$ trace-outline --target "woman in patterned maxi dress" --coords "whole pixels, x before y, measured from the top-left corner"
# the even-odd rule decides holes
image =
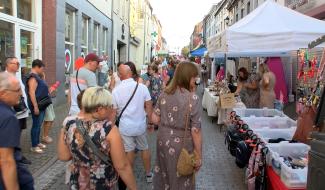
[[[201,109],[198,96],[193,93],[195,86],[195,79],[198,75],[197,67],[192,63],[182,62],[176,70],[174,78],[171,83],[161,95],[159,98],[152,117],[153,122],[159,125],[157,140],[157,150],[156,163],[154,169],[153,189],[158,190],[195,190],[195,180],[193,175],[185,176],[178,175],[176,169],[177,162],[183,145],[190,152],[196,151],[199,158],[195,168],[197,172],[201,166],[202,145],[201,138],[201,124],[200,113]],[[184,139],[186,120],[186,115],[189,114],[189,123],[186,137]]]

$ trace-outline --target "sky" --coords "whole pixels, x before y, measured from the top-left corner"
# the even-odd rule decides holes
[[[190,37],[193,31],[196,24],[203,20],[204,16],[208,14],[212,5],[217,3],[221,0],[149,0],[153,8],[153,14],[157,15],[157,16],[161,23],[163,36],[167,41],[170,50],[174,51],[181,50],[184,46],[188,45],[190,41]]]

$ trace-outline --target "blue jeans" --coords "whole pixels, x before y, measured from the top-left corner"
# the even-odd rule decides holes
[[[98,75],[99,80],[99,84],[97,85],[101,86],[104,86],[107,81],[107,74],[105,73],[99,72]]]
[[[42,125],[44,120],[45,114],[45,110],[39,111],[41,112],[37,116],[32,113],[32,120],[33,122],[31,131],[31,135],[32,147],[36,147],[40,142],[40,134]]]

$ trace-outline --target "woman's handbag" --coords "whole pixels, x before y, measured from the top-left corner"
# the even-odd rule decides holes
[[[26,112],[28,109],[25,103],[24,97],[22,95],[21,97],[18,105],[16,105],[13,107],[16,113],[19,113]]]
[[[198,158],[197,154],[194,150],[193,153],[189,153],[189,151],[185,148],[186,134],[188,129],[189,121],[190,118],[189,118],[191,111],[190,102],[191,98],[189,98],[189,110],[186,116],[186,120],[183,144],[183,147],[181,151],[180,155],[178,159],[177,166],[177,173],[182,176],[186,176],[194,174],[194,170],[195,164]]]
[[[47,107],[51,104],[52,104],[52,101],[50,96],[46,96],[44,97],[37,102],[38,105],[38,109],[41,110],[46,110]]]

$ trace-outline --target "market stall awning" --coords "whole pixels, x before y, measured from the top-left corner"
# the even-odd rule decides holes
[[[204,53],[208,50],[204,47],[200,47],[202,48],[199,48],[195,50],[190,52],[190,55],[193,56],[201,56],[199,57],[204,56]]]
[[[269,53],[276,52],[277,54],[297,50],[301,48],[307,48],[309,43],[325,34],[325,22],[305,15],[276,3],[272,0],[268,0],[248,15],[227,29],[217,38],[211,38],[211,44],[207,46],[212,48],[212,52],[209,47],[210,56],[217,53],[238,54],[242,54],[251,55],[259,53]],[[217,43],[222,43],[221,45]]]

